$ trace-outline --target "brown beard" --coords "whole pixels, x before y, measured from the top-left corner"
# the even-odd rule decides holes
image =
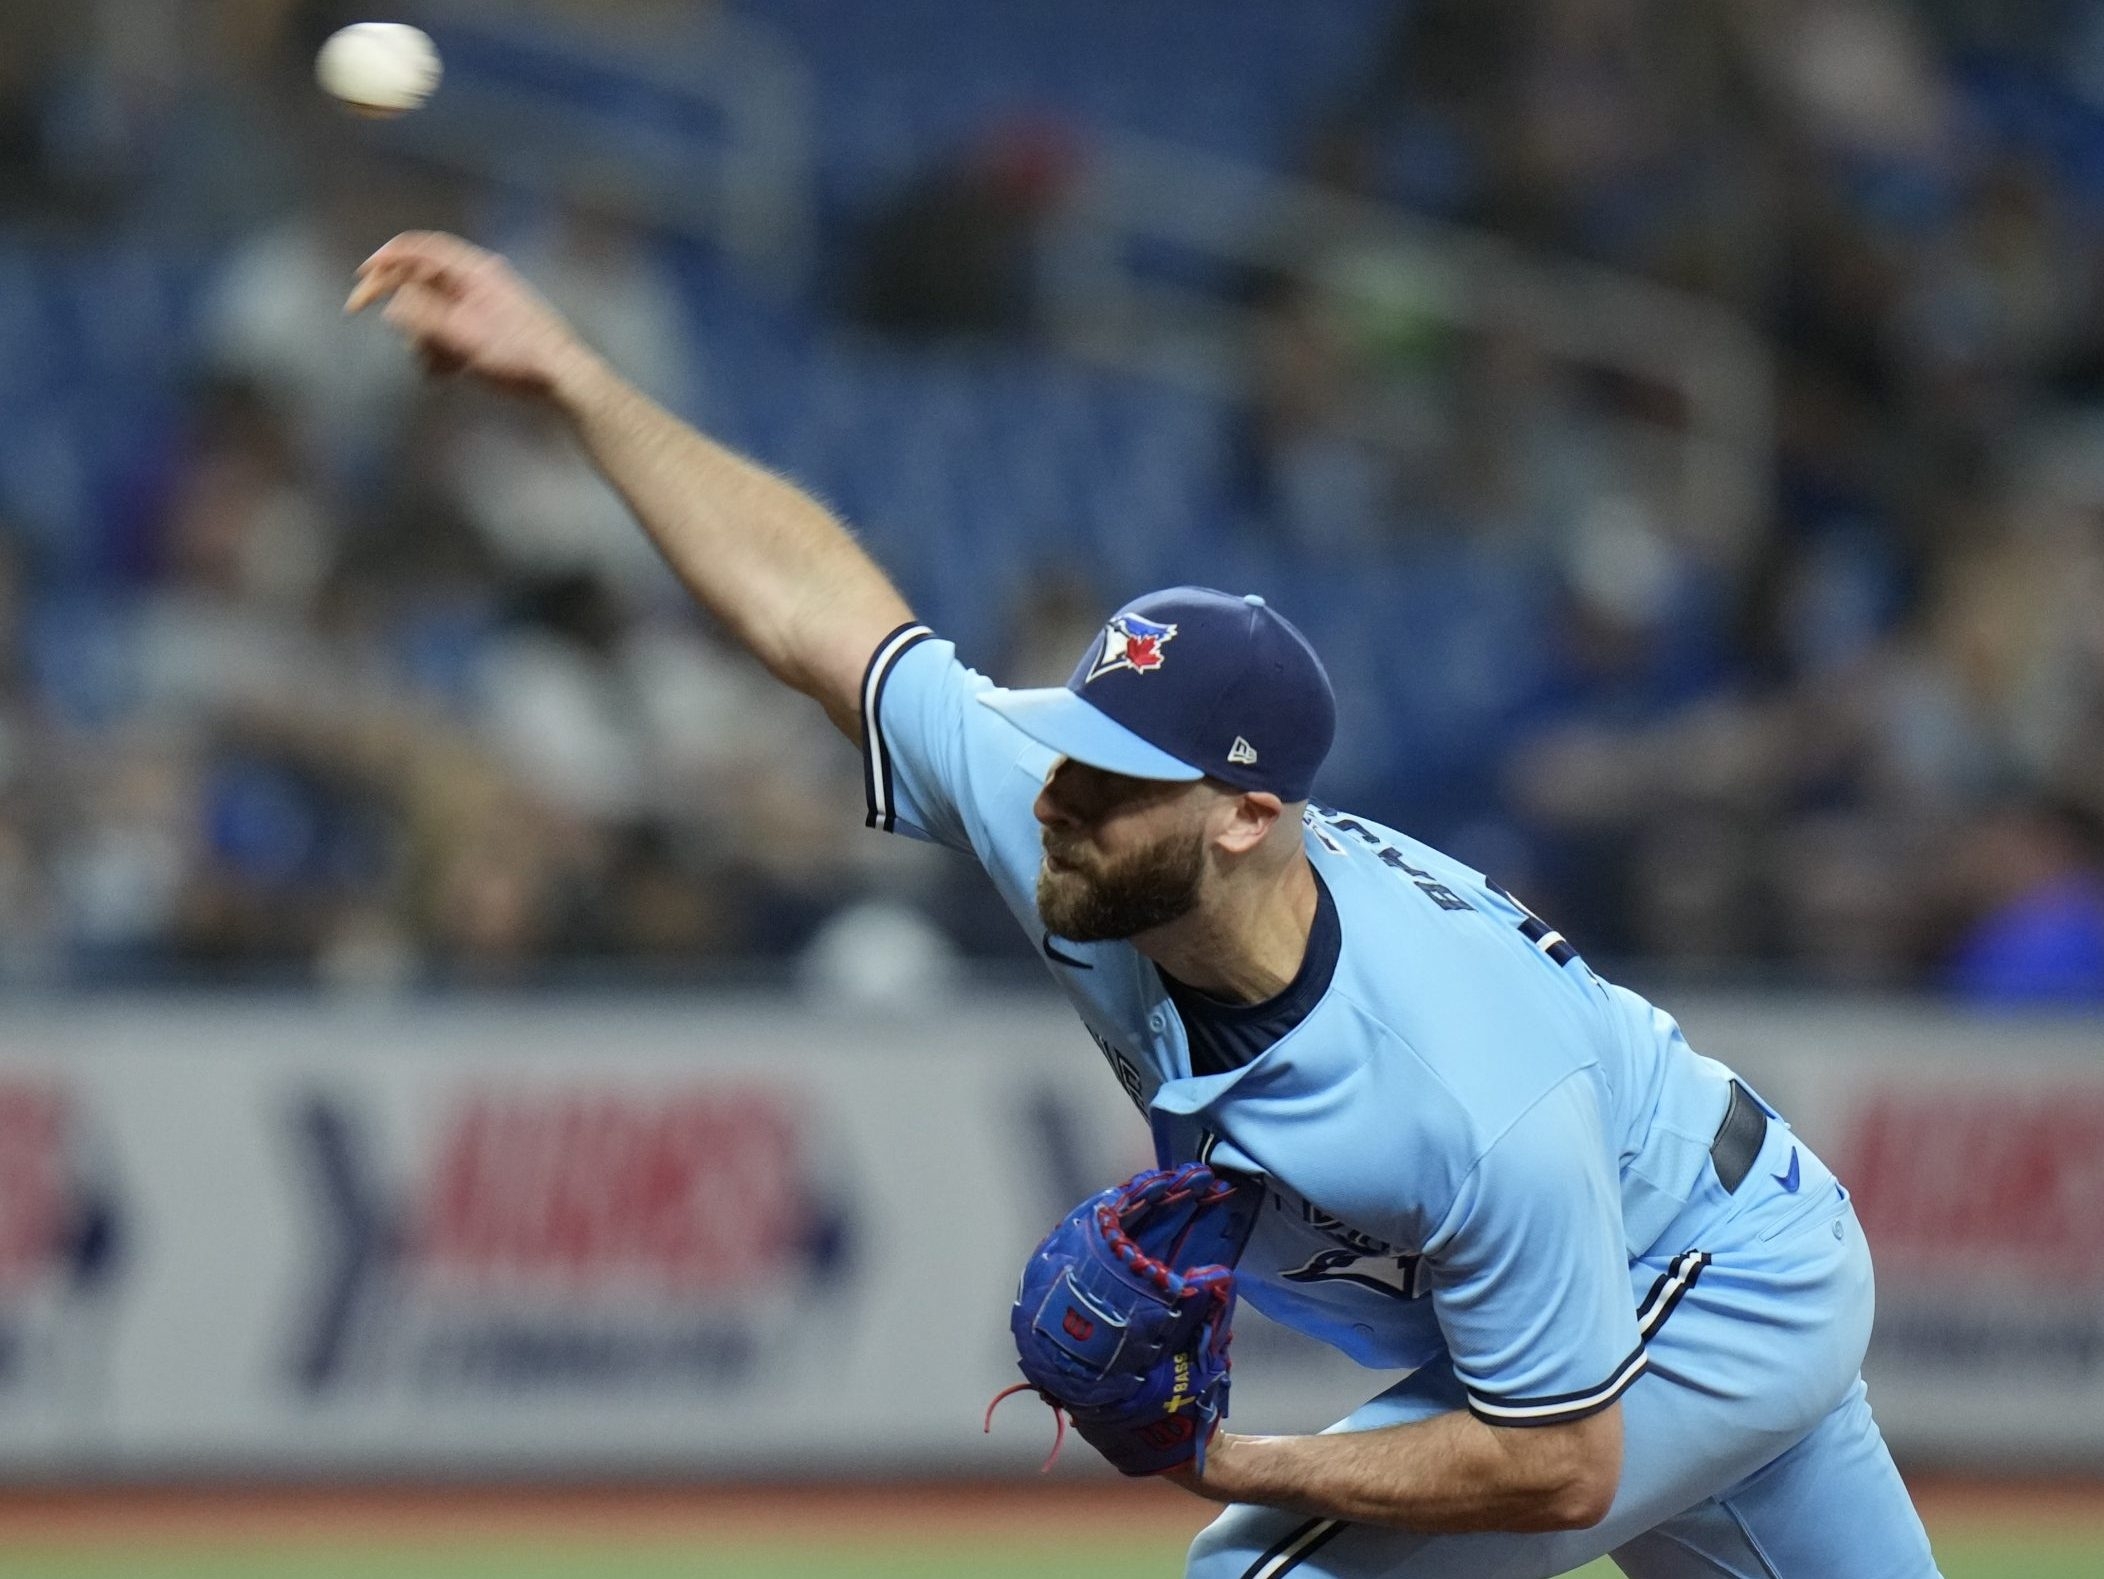
[[[1073,865],[1056,871],[1049,864],[1040,866],[1035,896],[1041,919],[1053,935],[1076,942],[1123,940],[1175,921],[1191,911],[1196,904],[1205,861],[1204,831],[1195,829],[1092,870]],[[1062,860],[1082,853],[1077,850],[1061,850]]]

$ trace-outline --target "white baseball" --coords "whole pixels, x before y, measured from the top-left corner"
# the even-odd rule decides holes
[[[431,38],[414,26],[397,23],[360,23],[343,28],[326,41],[317,58],[316,74],[322,88],[351,108],[367,115],[394,116],[419,108],[439,86],[443,73],[441,59]]]

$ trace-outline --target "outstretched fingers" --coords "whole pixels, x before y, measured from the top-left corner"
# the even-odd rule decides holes
[[[355,315],[395,293],[408,284],[419,281],[435,286],[444,285],[445,277],[441,270],[412,261],[395,259],[379,262],[369,261],[363,266],[345,305],[346,315]]]
[[[386,243],[360,266],[356,283],[345,305],[346,314],[355,314],[414,282],[446,292],[457,291],[464,280],[487,263],[490,254],[456,237],[439,232],[407,232]]]

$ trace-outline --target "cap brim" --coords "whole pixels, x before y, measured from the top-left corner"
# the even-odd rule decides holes
[[[1190,782],[1203,778],[1205,773],[1162,750],[1111,718],[1064,686],[1022,690],[994,689],[978,693],[978,701],[1006,718],[1027,736],[1066,757],[1101,770],[1141,779]]]

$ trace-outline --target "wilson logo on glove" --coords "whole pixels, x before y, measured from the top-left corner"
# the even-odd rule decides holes
[[[1034,1391],[1053,1408],[1058,1425],[1048,1469],[1063,1442],[1066,1420],[1125,1475],[1151,1475],[1193,1464],[1202,1472],[1205,1448],[1227,1411],[1230,1326],[1235,1295],[1232,1270],[1254,1225],[1262,1194],[1256,1187],[1240,1188],[1201,1164],[1151,1171],[1084,1201],[1040,1244],[1025,1268],[1010,1320],[1025,1381],[998,1394],[987,1410],[986,1429],[999,1402],[1017,1392]]]
[[[1196,1423],[1190,1416],[1178,1416],[1136,1427],[1135,1435],[1152,1447],[1165,1450],[1174,1449],[1190,1442],[1196,1433]]]

